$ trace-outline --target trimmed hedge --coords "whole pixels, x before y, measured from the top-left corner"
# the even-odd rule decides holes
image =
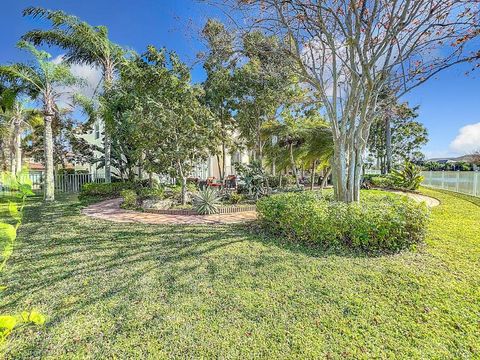
[[[121,191],[126,190],[132,190],[136,189],[139,185],[138,183],[128,182],[116,182],[112,183],[87,183],[83,185],[80,194],[79,198],[111,198],[120,197]]]
[[[272,233],[281,235],[291,241],[320,245],[325,248],[342,246],[367,251],[377,251],[394,252],[422,242],[426,234],[428,219],[428,210],[425,204],[416,202],[403,196],[373,192],[362,192],[362,202],[349,204],[334,201],[329,197],[323,197],[317,193],[311,192],[302,193],[286,193],[263,198],[257,202],[257,210],[259,214],[259,218],[265,229]]]

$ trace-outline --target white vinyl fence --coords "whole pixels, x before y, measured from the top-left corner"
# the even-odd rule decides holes
[[[95,174],[55,174],[54,178],[55,188],[56,193],[75,193],[79,192],[84,184],[93,182],[100,183],[105,181],[105,179],[100,177],[95,176]],[[30,178],[32,182],[32,187],[34,191],[38,192],[43,191],[45,178],[44,174],[40,173],[31,173]]]
[[[425,171],[421,173],[425,178],[422,185],[434,188],[438,188],[480,197],[480,171]]]

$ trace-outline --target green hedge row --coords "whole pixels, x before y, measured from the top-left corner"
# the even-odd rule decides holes
[[[87,183],[83,185],[80,194],[80,198],[106,198],[104,199],[119,197],[121,192],[124,190],[136,190],[143,187],[143,183],[139,182],[115,182],[111,183]]]
[[[297,193],[286,193],[264,198],[257,202],[257,209],[260,221],[269,232],[282,236],[291,241],[316,244],[326,248],[342,246],[369,251],[378,251],[395,252],[421,242],[425,237],[428,220],[428,210],[425,204],[421,204],[402,196],[372,191],[362,192],[362,202],[349,204],[334,201],[328,197],[323,197],[316,193],[311,192]]]

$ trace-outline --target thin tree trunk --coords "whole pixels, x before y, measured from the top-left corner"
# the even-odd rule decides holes
[[[217,167],[219,172],[219,175],[220,179],[223,179],[222,168],[220,160],[220,158],[219,154],[216,154],[217,163]]]
[[[293,153],[293,144],[290,144],[289,148],[290,154],[290,159],[292,168],[295,178],[296,187],[298,188],[299,187],[299,183],[298,174]]]
[[[328,179],[330,176],[333,168],[329,167],[323,178],[320,186],[320,190],[323,190],[328,183]]]
[[[392,142],[391,125],[390,116],[387,115],[385,125],[385,130],[386,130],[385,134],[386,154],[386,173],[390,173],[392,166],[392,145],[391,140]]]
[[[54,171],[53,148],[53,135],[52,131],[53,111],[51,101],[51,99],[47,99],[46,104],[44,120],[44,130],[45,162],[45,201],[54,201],[55,198],[54,193]]]
[[[15,174],[16,166],[14,153],[15,153],[13,146],[13,144],[11,144],[10,149],[10,172],[13,174]]]
[[[21,172],[22,166],[22,158],[21,137],[21,132],[20,123],[16,122],[15,127],[14,134],[15,138],[14,142],[15,152],[15,166],[16,164],[15,170],[15,174],[19,174]]]
[[[311,174],[310,189],[312,190],[314,189],[315,175],[316,164],[316,160],[315,159],[312,163]]]
[[[153,173],[151,172],[149,172],[149,188],[153,188]]]
[[[223,184],[225,179],[226,173],[226,146],[224,141],[222,141],[222,168],[221,177],[221,181]]]
[[[103,123],[104,121],[104,154],[105,162],[104,166],[105,170],[105,179],[106,183],[111,183],[111,141],[109,132],[107,124],[106,114],[104,114]],[[112,87],[113,81],[113,73],[114,69],[112,63],[108,62],[104,69],[104,81],[105,91],[107,91]]]
[[[178,160],[177,164],[178,168],[178,174],[180,175],[181,181],[181,204],[184,205],[186,204],[186,198],[187,180],[185,174],[184,176],[183,168],[180,162]]]

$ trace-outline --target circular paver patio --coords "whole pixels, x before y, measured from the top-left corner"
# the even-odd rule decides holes
[[[89,206],[83,209],[82,212],[85,215],[96,218],[116,222],[135,222],[149,224],[183,224],[187,225],[206,224],[224,224],[241,223],[256,219],[256,211],[249,211],[227,214],[203,215],[175,215],[148,213],[121,209],[120,206],[122,199],[118,198],[100,202]]]
[[[175,215],[148,213],[121,209],[120,206],[122,199],[118,198],[104,201],[91,205],[83,209],[82,212],[85,215],[96,218],[109,221],[126,223],[133,222],[149,224],[182,224],[187,225],[210,224],[226,224],[241,223],[257,219],[257,215],[255,211],[249,211],[227,214],[203,215]],[[418,202],[426,202],[428,207],[433,207],[441,204],[438,200],[424,195],[413,193],[407,193],[396,191],[394,192],[398,194],[408,196]]]

